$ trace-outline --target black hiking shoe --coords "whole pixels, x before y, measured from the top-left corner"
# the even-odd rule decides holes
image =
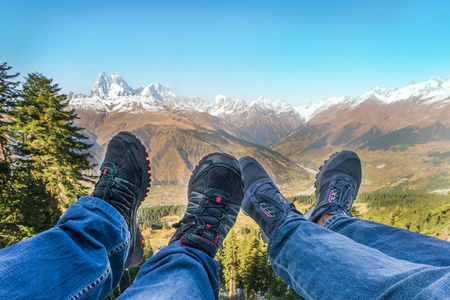
[[[291,212],[300,214],[292,203],[288,202],[281,193],[262,166],[253,158],[247,156],[240,159],[239,162],[245,183],[244,197],[241,208],[244,213],[254,219],[260,228],[264,242],[269,242],[271,236],[278,226],[281,225],[279,221],[283,219],[287,214]]]
[[[345,214],[349,216],[352,204],[356,197],[361,183],[362,173],[360,160],[357,154],[352,151],[342,151],[332,155],[329,159],[325,161],[323,166],[321,166],[317,175],[315,185],[316,203],[313,209],[304,214],[310,221],[315,223],[326,214]]]
[[[195,248],[203,251],[214,258],[218,249],[226,236],[235,223],[243,197],[243,185],[241,172],[236,158],[230,155],[222,153],[213,153],[204,157],[196,167],[189,181],[188,190],[188,204],[186,212],[180,222],[173,225],[177,230],[169,242],[170,244],[178,240],[181,245]]]
[[[150,167],[147,154],[144,146],[138,138],[129,132],[121,132],[112,138],[108,145],[104,161],[101,166],[101,174],[99,179],[91,196],[102,199],[110,204],[119,211],[127,223],[130,234],[130,241],[129,252],[125,262],[125,269],[139,265],[142,260],[144,251],[143,238],[137,223],[137,211],[141,203],[145,198],[149,190],[150,184]]]

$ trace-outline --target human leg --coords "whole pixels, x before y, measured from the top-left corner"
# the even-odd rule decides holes
[[[450,255],[443,255],[443,253],[450,253],[450,243],[434,238],[402,229],[364,220],[349,218],[351,206],[358,192],[361,180],[361,163],[356,153],[349,151],[343,151],[333,155],[321,166],[316,178],[315,184],[317,201],[315,207],[306,214],[312,222],[322,223],[325,228],[346,236],[359,243],[378,250],[392,257],[411,262],[436,266],[450,266]],[[323,224],[326,219],[329,219]]]
[[[211,299],[217,299],[219,292],[219,287],[218,272],[219,264],[211,257],[203,251],[195,248],[182,246],[178,243],[173,243],[161,250],[143,264],[133,284],[127,288],[120,298],[129,299]]]
[[[269,258],[275,272],[300,295],[308,299],[443,299],[450,291],[450,267],[438,267],[413,263],[391,257],[377,250],[358,243],[342,235],[326,229],[307,220],[302,216],[293,214],[286,217],[277,231],[272,237],[269,243]]]
[[[358,243],[344,236],[321,227],[307,220],[292,208],[290,204],[280,200],[284,199],[265,171],[256,161],[250,158],[242,158],[240,162],[246,186],[242,209],[259,224],[263,232],[271,232],[268,253],[275,272],[301,295],[309,299],[332,298],[354,298],[367,299],[388,297],[402,299],[412,296],[423,297],[441,295],[449,290],[450,269],[411,263],[391,257],[377,250]],[[337,213],[349,204],[355,194],[351,179],[346,178],[337,185],[338,191],[328,191],[326,201],[333,199],[340,199],[343,195],[345,202],[335,201],[331,207],[316,206],[319,211]],[[338,178],[334,177],[334,182],[329,185],[335,185]]]
[[[47,298],[58,299],[63,298],[76,299],[83,297],[101,298],[109,294],[115,287],[122,276],[123,268],[139,264],[142,254],[139,229],[136,224],[136,210],[145,197],[149,183],[149,166],[146,156],[145,148],[137,138],[129,133],[123,132],[112,138],[108,146],[104,162],[101,167],[101,175],[91,196],[81,198],[71,206],[55,227],[36,236],[0,251],[1,283],[0,298]]]
[[[241,171],[237,161],[234,157],[221,153],[213,153],[203,158],[193,172],[189,182],[188,193],[188,204],[186,212],[180,222],[174,225],[177,230],[170,240],[168,246],[161,250],[143,265],[135,281],[123,294],[123,298],[150,299],[218,299],[219,288],[218,277],[218,264],[214,259],[218,249],[236,220],[243,196],[243,187]]]
[[[125,260],[128,250],[130,238],[126,223],[123,218],[114,208],[104,201],[91,197],[82,197],[68,208],[66,213],[54,228],[11,246],[0,250],[0,299],[31,299],[38,298],[61,299],[76,299],[86,296],[94,298],[104,298],[114,289],[122,275]]]
[[[403,260],[416,263],[443,267],[447,266],[450,267],[450,255],[444,255],[450,253],[450,242],[406,230],[385,225],[378,223],[349,217],[345,215],[340,214],[334,216],[325,223],[323,227],[347,237],[356,242],[378,250],[392,257]]]

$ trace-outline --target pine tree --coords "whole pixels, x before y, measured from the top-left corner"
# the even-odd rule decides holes
[[[261,241],[257,237],[253,236],[249,236],[249,239],[242,252],[241,264],[240,265],[240,270],[243,282],[243,287],[247,297],[255,295],[260,291],[263,283],[264,269],[266,267],[266,263]]]
[[[238,243],[235,231],[232,229],[226,239],[223,251],[223,258],[221,262],[222,263],[223,273],[226,284],[227,295],[233,296],[236,292],[237,281],[239,277],[238,270],[239,272],[239,263],[238,254],[239,250]]]
[[[90,181],[90,176],[82,173],[86,170],[91,169],[88,159],[89,155],[86,151],[91,146],[83,141],[87,139],[81,132],[82,128],[75,126],[73,121],[77,118],[74,111],[67,108],[66,96],[59,93],[60,89],[57,84],[52,84],[53,80],[47,78],[39,73],[33,73],[28,75],[15,110],[13,115],[16,119],[16,129],[20,143],[19,152],[22,157],[22,164],[33,178],[41,179],[45,184],[47,192],[54,195],[63,209],[76,200],[80,196],[87,193],[87,188],[81,185],[80,181]]]
[[[8,114],[14,106],[15,100],[17,96],[17,86],[19,83],[12,80],[19,75],[18,73],[11,75],[7,73],[12,69],[6,63],[0,64],[0,248],[10,245],[23,237],[26,230],[15,225],[16,215],[12,213],[10,207],[17,205],[17,200],[11,196],[12,192],[18,190],[18,181],[13,179],[11,167],[13,157],[11,137],[11,118]]]
[[[6,179],[9,175],[9,169],[11,158],[11,145],[9,137],[10,125],[10,118],[7,113],[14,107],[15,100],[17,96],[17,88],[19,82],[12,81],[19,75],[18,73],[11,75],[8,74],[12,67],[8,66],[6,62],[0,65],[0,184],[5,184]]]

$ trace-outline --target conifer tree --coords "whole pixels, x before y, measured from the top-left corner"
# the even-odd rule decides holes
[[[238,270],[239,272],[239,263],[238,254],[239,250],[238,243],[235,231],[231,230],[225,242],[223,253],[224,254],[221,262],[222,264],[223,273],[226,284],[227,295],[233,296],[236,292],[237,281],[239,277]]]
[[[55,196],[62,208],[66,208],[71,203],[75,201],[77,197],[87,193],[87,188],[81,185],[80,181],[89,181],[91,177],[81,173],[91,168],[86,150],[90,148],[89,144],[85,143],[86,137],[81,133],[82,128],[75,126],[74,122],[76,118],[74,111],[67,108],[66,95],[59,94],[60,88],[49,79],[39,73],[33,73],[28,75],[15,110],[14,115],[16,122],[16,129],[20,143],[19,152],[23,158],[22,163],[32,177],[40,179],[44,182],[47,192]]]
[[[261,289],[263,282],[264,269],[266,264],[261,242],[257,237],[251,236],[245,247],[242,252],[241,265],[241,277],[243,281],[243,287],[247,297],[252,296],[258,293]]]
[[[21,228],[17,227],[14,222],[15,216],[10,209],[13,205],[17,203],[17,200],[11,197],[11,193],[18,190],[17,182],[12,177],[11,165],[13,153],[12,153],[10,136],[11,134],[11,117],[7,115],[13,107],[17,94],[17,89],[18,82],[13,81],[19,73],[11,75],[7,73],[12,69],[6,63],[0,64],[0,249],[15,242],[17,238],[23,236]]]
[[[17,87],[19,83],[13,80],[20,74],[17,73],[12,75],[8,74],[12,67],[8,66],[6,62],[0,65],[0,184],[5,184],[6,179],[9,175],[10,155],[11,157],[10,146],[11,144],[9,139],[10,123],[10,117],[8,117],[8,112],[13,108],[15,100],[17,96]]]

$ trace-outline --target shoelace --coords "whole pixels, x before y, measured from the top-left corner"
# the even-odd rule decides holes
[[[331,190],[331,194],[327,200],[329,203],[329,209],[323,213],[322,218],[321,218],[323,223],[324,221],[323,217],[329,213],[329,212],[338,210],[342,212],[347,215],[349,215],[350,214],[346,211],[350,209],[352,202],[353,202],[351,198],[353,189],[351,183],[347,183],[342,185],[340,189],[336,189],[336,188]],[[343,208],[342,204],[347,203],[345,202],[349,202],[347,208]]]
[[[115,176],[108,174],[102,174],[95,188],[104,195],[104,200],[110,204],[118,210],[125,219],[128,225],[129,223],[129,214],[131,210],[131,201],[133,197],[133,193],[127,185],[133,185],[129,182],[120,178],[115,178]],[[126,192],[118,188],[115,189],[114,193],[111,191],[116,184],[116,179],[120,185],[126,188]],[[113,194],[121,198],[122,199],[117,199],[112,198]],[[102,187],[101,183],[104,183],[106,186]]]
[[[222,215],[227,213],[226,211],[227,203],[220,203],[221,207],[215,202],[215,198],[209,198],[203,197],[209,201],[205,207],[204,205],[203,216],[210,216],[216,219],[221,222]],[[202,235],[206,227],[206,222],[197,215],[193,214],[185,217],[177,223],[173,224],[171,227],[176,228],[180,227],[182,223],[188,224],[191,223],[191,226],[186,227],[186,231],[192,227],[196,225],[200,235]],[[210,212],[207,208],[219,209],[222,214],[219,216],[215,213]],[[211,228],[207,230],[211,231],[216,235],[220,234],[217,229]],[[188,222],[192,217],[196,220],[193,222]]]

